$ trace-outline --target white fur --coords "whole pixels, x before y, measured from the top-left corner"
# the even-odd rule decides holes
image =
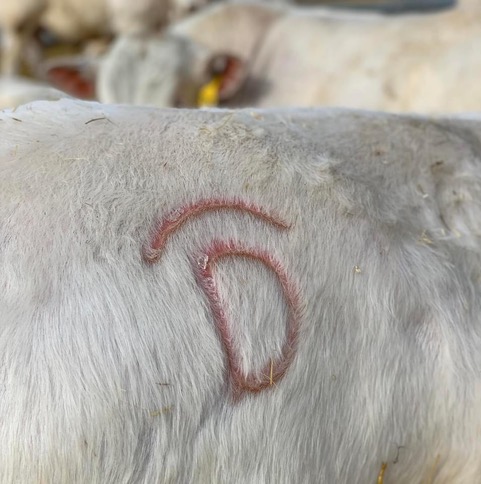
[[[385,483],[476,483],[481,472],[481,289],[480,285],[481,117],[438,119],[337,110],[211,111],[158,110],[63,100],[55,102],[35,102],[0,117],[0,483],[270,483],[275,484],[376,482],[382,462],[386,462]],[[190,256],[213,240],[231,238],[268,251],[282,263],[299,290],[303,308],[297,354],[285,377],[269,389],[233,404],[227,392],[225,359],[208,304],[193,274]],[[245,369],[254,371],[277,355],[284,337],[286,304],[273,275],[260,264],[233,257],[220,262],[215,280],[222,292]],[[158,220],[179,206],[214,197],[252,202],[292,225],[285,233],[247,214],[225,211],[209,213],[190,221],[171,237],[159,262],[149,267],[140,256]]]

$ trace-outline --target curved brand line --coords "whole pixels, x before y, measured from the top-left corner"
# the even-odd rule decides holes
[[[199,216],[207,212],[223,210],[232,210],[246,212],[271,224],[279,229],[288,229],[290,226],[277,217],[269,214],[261,208],[254,204],[247,203],[241,200],[207,199],[172,210],[161,222],[149,247],[144,250],[143,256],[145,261],[153,264],[159,260],[164,249],[168,238],[187,222],[188,220]]]
[[[292,362],[296,352],[301,314],[300,299],[297,289],[288,276],[282,264],[268,252],[247,246],[233,240],[226,241],[215,240],[211,245],[197,255],[193,263],[196,279],[206,295],[213,315],[216,328],[227,360],[228,378],[234,401],[238,401],[245,393],[258,393],[271,386],[283,378]],[[283,293],[288,309],[285,339],[279,357],[270,360],[259,372],[244,374],[241,368],[241,360],[233,344],[232,325],[228,318],[214,280],[214,268],[219,260],[228,257],[240,257],[258,261],[275,274]],[[159,260],[169,237],[178,230],[189,220],[207,212],[222,210],[232,210],[245,212],[270,224],[279,230],[286,230],[291,227],[279,218],[268,213],[256,205],[239,200],[207,199],[172,210],[159,224],[149,246],[144,248],[143,257],[146,262],[151,264]]]
[[[238,400],[244,393],[257,393],[271,386],[284,376],[294,357],[298,338],[300,315],[299,295],[296,289],[288,277],[280,262],[267,252],[253,248],[247,247],[234,241],[224,242],[217,240],[197,257],[193,264],[199,283],[204,291],[211,307],[218,333],[226,355],[228,366],[230,383],[234,399]],[[242,373],[240,359],[234,347],[231,327],[226,314],[213,277],[213,268],[218,260],[224,258],[234,256],[242,257],[261,262],[276,275],[286,301],[289,312],[286,331],[286,337],[281,350],[281,354],[278,358],[267,363],[262,369],[259,375],[252,373],[246,375]]]

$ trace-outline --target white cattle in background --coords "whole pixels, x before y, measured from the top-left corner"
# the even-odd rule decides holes
[[[0,77],[0,109],[11,108],[15,108],[23,104],[38,100],[58,100],[70,96],[58,90],[53,88],[47,84],[34,81],[26,78],[14,76],[8,76],[4,77]]]
[[[144,34],[164,27],[170,20],[179,18],[204,5],[209,0],[41,0],[0,0],[0,32],[3,38],[2,55],[2,74],[18,73],[22,57],[25,57],[25,52],[31,45],[34,32],[40,26],[47,28],[61,39],[69,41],[80,41],[101,36],[116,34]]]
[[[393,111],[449,112],[481,110],[481,4],[462,4],[459,8],[431,14],[392,15],[272,6],[255,4],[223,4],[211,7],[170,27],[166,34],[148,37],[131,36],[118,39],[102,62],[97,81],[97,95],[102,102],[145,104],[160,106],[194,106],[202,103],[203,86],[213,83],[209,88],[215,90],[206,103],[233,106],[342,106]]]
[[[158,110],[64,100],[34,103],[0,115],[0,482],[88,483],[125,482],[272,483],[278,484],[379,482],[447,484],[477,482],[481,465],[481,117],[433,119],[342,110]]]

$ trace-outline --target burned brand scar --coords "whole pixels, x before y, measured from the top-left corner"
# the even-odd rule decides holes
[[[207,298],[226,359],[229,384],[234,401],[238,401],[245,393],[258,393],[274,385],[283,378],[294,358],[296,352],[301,314],[300,297],[296,286],[291,280],[281,262],[267,251],[247,245],[235,240],[216,240],[215,240],[191,258],[196,279]],[[284,297],[288,311],[286,326],[286,335],[282,346],[280,355],[269,360],[260,371],[244,374],[241,369],[241,361],[233,343],[232,328],[233,321],[229,321],[225,307],[226,301],[221,300],[214,278],[216,262],[227,257],[239,257],[259,262],[275,274]],[[191,219],[208,212],[232,210],[247,213],[279,230],[288,230],[290,225],[258,206],[241,200],[208,199],[189,204],[173,210],[161,220],[148,246],[144,248],[143,256],[145,261],[150,264],[157,262],[160,258],[169,237]]]

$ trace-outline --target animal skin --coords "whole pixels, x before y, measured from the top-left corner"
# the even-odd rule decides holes
[[[266,483],[279,484],[379,482],[452,484],[477,482],[481,469],[481,245],[481,117],[430,118],[345,110],[171,110],[105,105],[66,99],[36,102],[0,116],[0,483]]]

